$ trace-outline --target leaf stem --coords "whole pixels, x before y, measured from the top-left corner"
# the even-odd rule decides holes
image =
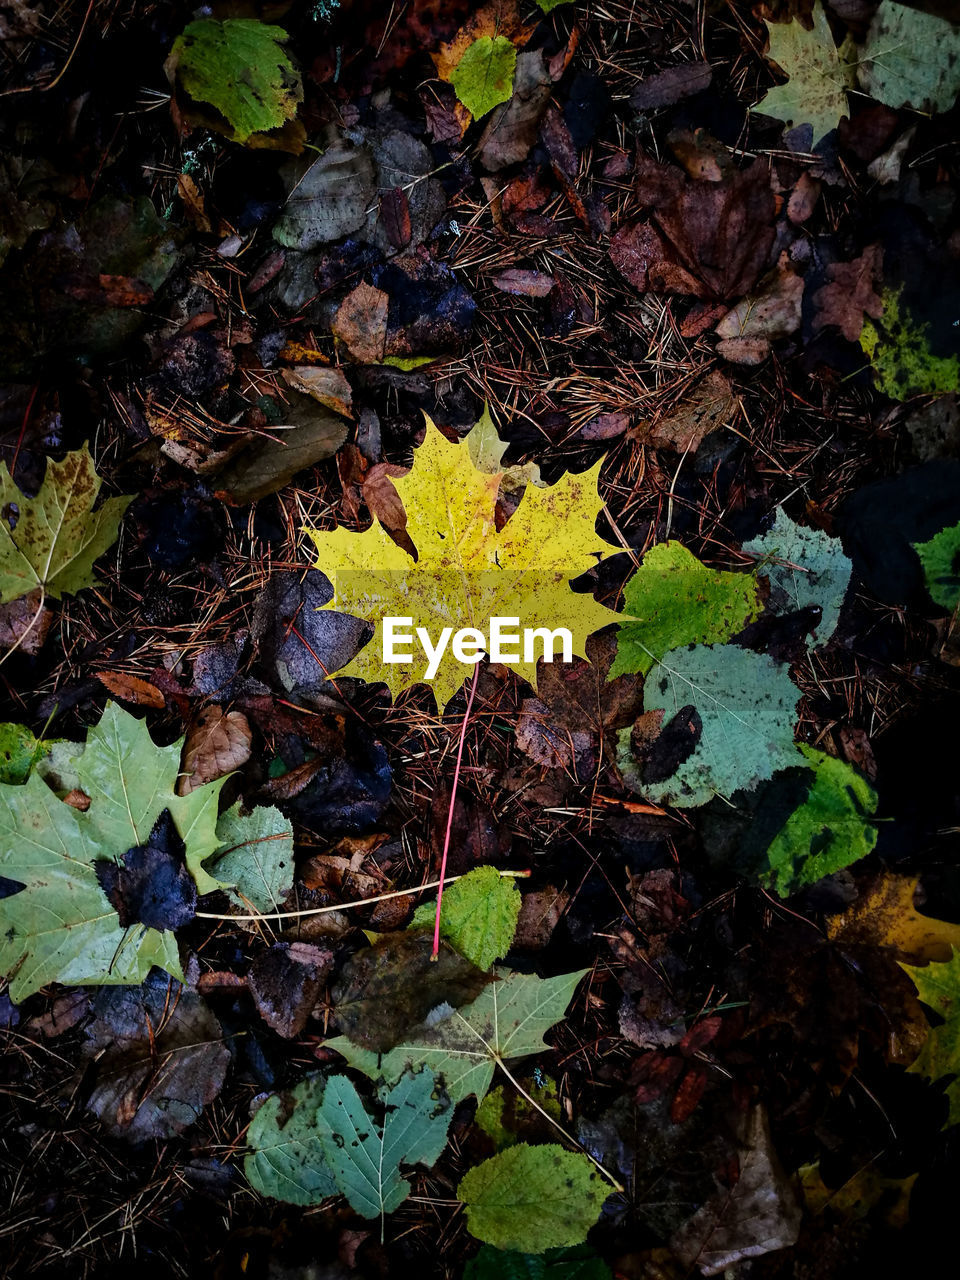
[[[437,879],[418,886],[388,892],[367,898],[315,908],[263,914],[227,914],[200,912],[195,913],[195,918],[232,922],[251,922],[299,918],[340,911],[423,892],[462,879],[463,875],[448,876],[443,880]],[[528,870],[499,870],[498,874],[503,878],[528,878],[532,872]]]
[[[439,954],[442,895],[452,829],[456,799],[467,727],[478,683],[480,664],[476,662],[461,727],[449,804],[440,870],[440,878],[435,920],[433,946],[430,960],[437,961]]]
[[[603,1176],[614,1188],[618,1193],[625,1194],[625,1187],[576,1139],[571,1135],[527,1092],[507,1067],[502,1058],[497,1054],[493,1054],[496,1063],[517,1090],[538,1112],[572,1144],[577,1147],[594,1165]]]

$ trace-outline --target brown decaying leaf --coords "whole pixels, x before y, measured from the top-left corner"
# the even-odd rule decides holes
[[[774,1149],[766,1114],[762,1106],[755,1106],[742,1121],[738,1176],[732,1188],[718,1190],[671,1238],[669,1247],[687,1269],[697,1266],[703,1275],[715,1275],[747,1259],[792,1245],[798,1238],[801,1222],[801,1207],[796,1190],[781,1166]]]
[[[646,110],[673,105],[708,88],[712,81],[712,68],[708,62],[694,62],[670,68],[646,77],[630,96],[630,105],[637,110]]]
[[[111,1134],[133,1141],[174,1136],[197,1120],[203,1108],[215,1099],[223,1084],[230,1057],[219,1022],[200,996],[156,970],[142,987],[103,988],[94,999],[94,1021],[86,1028],[85,1056],[96,1061],[96,1084],[87,1104]]]
[[[151,682],[124,672],[96,672],[97,678],[113,695],[121,700],[137,705],[160,709],[165,707],[165,696]]]
[[[492,979],[492,975],[479,970],[445,943],[441,943],[438,960],[431,961],[432,930],[425,929],[386,935],[375,944],[358,952],[346,963],[332,992],[336,1018],[342,1032],[357,1044],[374,1052],[385,1052],[394,1046],[408,1029],[422,1022],[433,1009],[445,1003],[455,1008],[471,1002]]]
[[[360,363],[373,364],[382,362],[386,342],[389,298],[388,294],[362,281],[342,302],[332,322],[332,331],[347,347],[352,357]]]
[[[610,256],[617,268],[641,292],[689,294],[707,300],[736,299],[748,292],[768,263],[775,236],[774,220],[776,209],[767,163],[761,159],[744,169],[724,173],[716,180],[687,180],[674,166],[658,165],[646,158],[643,181],[650,194],[651,218],[619,228],[611,241]]]
[[[240,711],[225,712],[219,705],[211,705],[203,710],[188,731],[185,740],[182,770],[177,786],[177,793],[182,796],[241,767],[250,758],[252,735],[246,716]]]
[[[45,606],[38,611],[42,595],[39,589],[0,606],[0,648],[7,649],[15,645],[26,654],[35,655],[40,651],[49,633],[54,617],[52,611]]]
[[[857,342],[861,334],[865,315],[877,320],[883,315],[883,302],[875,287],[882,282],[882,246],[878,243],[867,247],[863,254],[849,262],[831,264],[827,269],[828,283],[815,292],[813,299],[815,309],[814,328],[819,330],[831,325],[837,326],[849,342]]]
[[[719,338],[718,351],[726,360],[746,365],[756,365],[768,358],[773,340],[790,335],[799,328],[804,285],[802,277],[795,273],[785,252],[780,255],[777,267],[762,280],[757,291],[739,302],[715,327]]]
[[[302,942],[278,942],[254,959],[247,976],[247,984],[261,1017],[281,1037],[291,1039],[302,1031],[318,999],[325,980],[333,965],[333,952]]]
[[[400,186],[383,193],[380,198],[380,217],[390,244],[394,249],[402,250],[410,244],[412,237],[412,228],[409,202],[406,194]]]
[[[535,270],[513,268],[505,271],[492,278],[491,283],[496,289],[513,295],[540,298],[546,297],[554,287],[555,281],[552,276]]]
[[[726,424],[735,410],[737,399],[727,378],[717,370],[710,370],[688,395],[651,426],[640,425],[630,434],[656,447],[668,447],[679,453],[694,453],[707,435]]]
[[[546,884],[543,888],[524,894],[515,933],[513,946],[521,950],[536,951],[544,949],[548,944],[571,899],[569,891]]]

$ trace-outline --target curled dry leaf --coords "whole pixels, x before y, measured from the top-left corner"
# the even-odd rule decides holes
[[[352,417],[352,389],[342,370],[334,367],[300,366],[293,369],[283,370],[282,376],[285,383],[299,391],[311,396],[321,404],[346,417]]]
[[[221,778],[245,764],[250,757],[252,733],[245,715],[238,711],[225,712],[219,705],[211,705],[203,711],[187,734],[184,747],[183,770],[177,786],[177,794],[183,796],[208,782]]]

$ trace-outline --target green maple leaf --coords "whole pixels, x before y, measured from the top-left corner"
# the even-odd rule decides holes
[[[768,533],[743,545],[743,551],[761,559],[756,571],[768,578],[771,588],[770,607],[775,614],[783,614],[814,606],[821,608],[821,619],[807,640],[807,647],[812,650],[827,642],[835,630],[852,571],[852,564],[843,551],[841,541],[823,532],[798,525],[782,510],[778,509],[773,526]]]
[[[509,100],[512,95],[517,56],[516,48],[506,37],[499,36],[483,36],[473,41],[465,50],[450,78],[459,100],[471,113],[478,120],[501,103]]]
[[[95,865],[98,860],[120,860],[128,849],[146,843],[159,816],[167,809],[185,846],[186,864],[202,894],[221,886],[200,864],[222,845],[216,833],[218,798],[224,779],[211,782],[183,797],[175,794],[182,742],[161,749],[152,742],[145,724],[108,701],[100,723],[89,730],[85,747],[71,758],[76,784],[91,800],[85,813],[61,801],[35,770],[22,786],[0,784],[0,874],[24,887],[0,902],[0,971],[10,976],[10,997],[17,1002],[54,980],[69,985],[133,984],[142,982],[154,963],[183,981],[174,933],[134,923],[126,930],[99,883]]]
[[[174,43],[166,65],[168,77],[175,78],[194,102],[211,105],[229,123],[231,140],[245,144],[252,135],[279,128],[294,117],[303,96],[301,77],[283,48],[288,38],[285,29],[252,19],[229,19],[222,21],[205,18],[190,23]]]
[[[804,744],[798,748],[813,768],[811,787],[806,799],[788,818],[768,849],[769,878],[781,898],[849,865],[868,854],[876,844],[877,830],[868,820],[877,806],[877,795],[865,780],[848,764]]]
[[[769,56],[790,77],[787,84],[770,89],[753,109],[782,120],[790,129],[807,123],[812,125],[814,145],[835,128],[848,110],[846,91],[854,84],[854,71],[845,58],[843,50],[838,50],[821,3],[817,0],[813,10],[813,29],[808,31],[796,18],[788,23],[767,23],[769,38]]]
[[[318,548],[316,566],[331,580],[335,594],[326,607],[370,621],[377,627],[373,639],[339,674],[386,683],[394,694],[426,679],[427,658],[416,643],[411,664],[384,663],[382,621],[385,616],[410,617],[435,640],[445,625],[457,630],[469,625],[485,633],[493,616],[519,618],[519,628],[570,629],[575,654],[585,657],[586,636],[623,616],[598,603],[590,594],[571,591],[570,582],[617,550],[597,535],[595,525],[603,503],[597,491],[600,464],[579,475],[568,474],[550,488],[528,486],[518,508],[498,532],[494,513],[502,474],[478,471],[466,446],[448,442],[428,418],[427,432],[410,472],[394,481],[407,515],[406,530],[418,552],[416,561],[395,543],[377,521],[365,532],[306,530]],[[459,691],[468,668],[456,658],[448,645],[432,685],[441,708]],[[519,659],[504,664],[536,686],[536,663],[524,661],[521,649]]]
[[[503,876],[493,867],[481,865],[444,890],[441,913],[441,933],[463,956],[481,969],[487,969],[506,954],[512,944],[521,906],[521,896],[514,880]],[[436,906],[428,902],[419,906],[414,914],[410,927],[433,925]]]
[[[458,1185],[458,1198],[465,1206],[468,1231],[476,1238],[499,1249],[538,1254],[552,1248],[581,1244],[597,1219],[610,1190],[585,1155],[568,1151],[556,1144],[530,1146],[520,1142],[470,1169]]]
[[[339,1190],[362,1217],[377,1218],[393,1211],[409,1196],[410,1186],[399,1170],[402,1164],[432,1167],[445,1146],[453,1109],[448,1099],[439,1094],[431,1071],[407,1072],[393,1088],[382,1087],[377,1094],[385,1109],[382,1126],[370,1118],[351,1081],[346,1076],[313,1077],[301,1083],[285,1098],[274,1094],[257,1112],[246,1137],[251,1150],[245,1159],[245,1173],[253,1188],[285,1202],[301,1205],[316,1205]]]
[[[943,608],[952,612],[960,603],[960,524],[943,529],[926,542],[911,544],[921,560],[927,588],[932,599]]]
[[[618,765],[625,783],[655,804],[689,807],[705,804],[716,795],[730,798],[737,790],[751,790],[779,770],[806,763],[792,739],[800,691],[790,680],[788,670],[768,657],[732,645],[698,646],[668,652],[644,684],[644,711],[662,711],[664,725],[684,707],[693,706],[703,726],[695,748],[666,780],[645,781],[632,755],[630,729],[621,730],[618,742]]]
[[[509,1060],[545,1050],[544,1032],[562,1019],[575,989],[587,969],[549,979],[511,972],[490,984],[479,997],[463,1009],[453,1010],[439,1021],[432,1019],[415,1029],[387,1053],[380,1055],[360,1048],[343,1036],[326,1041],[326,1046],[339,1052],[350,1065],[373,1079],[381,1078],[388,1083],[399,1079],[407,1069],[427,1066],[441,1079],[453,1104],[474,1093],[481,1101],[489,1088],[497,1065]]]
[[[945,112],[952,108],[960,91],[960,28],[940,17],[890,0],[883,0],[872,19],[859,60],[859,80],[864,92],[888,106],[895,108],[909,106],[924,112]]]
[[[617,637],[617,652],[607,679],[635,671],[644,674],[668,651],[686,644],[722,642],[738,632],[762,612],[758,585],[752,575],[710,569],[678,542],[670,541],[651,548],[643,557],[643,563],[624,588],[625,607],[632,620],[622,623]]]
[[[952,1076],[945,1090],[949,1103],[948,1125],[960,1124],[960,951],[953,949],[951,959],[944,963],[932,963],[924,967],[901,966],[916,986],[920,999],[944,1019],[942,1024],[931,1028],[919,1055],[907,1070],[933,1081]]]
[[[94,512],[93,508],[102,484],[86,445],[58,463],[49,459],[44,481],[36,498],[25,498],[4,466],[0,471],[0,508],[15,505],[20,514],[12,531],[5,520],[0,527],[0,602],[7,603],[40,587],[46,597],[60,598],[64,594],[73,594],[95,583],[92,567],[95,560],[117,539],[120,519],[132,499],[131,495],[110,498]]]

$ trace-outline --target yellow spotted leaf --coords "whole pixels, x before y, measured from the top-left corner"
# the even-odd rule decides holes
[[[849,910],[832,918],[828,925],[829,936],[844,944],[882,946],[894,951],[897,959],[910,964],[921,965],[951,960],[951,947],[960,947],[960,925],[947,922],[922,914],[915,909],[914,898],[918,883],[917,877],[882,874],[875,879]]]

